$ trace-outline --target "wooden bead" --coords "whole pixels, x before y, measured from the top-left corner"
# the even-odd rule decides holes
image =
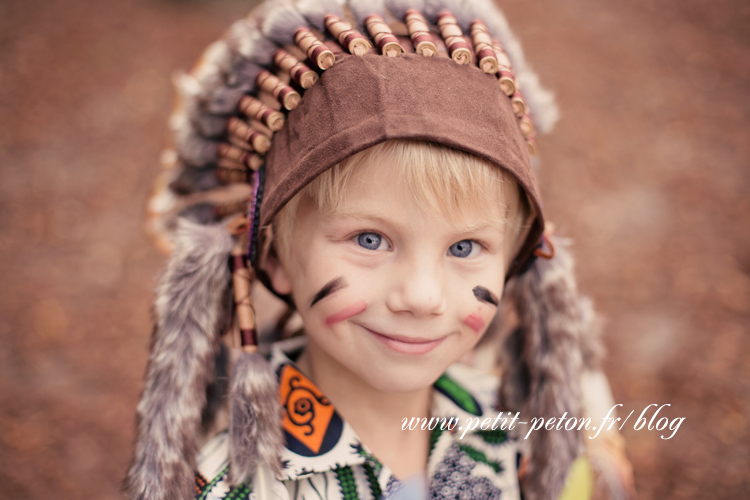
[[[251,290],[251,284],[253,277],[253,271],[246,266],[243,246],[237,245],[232,252],[232,280],[234,296],[235,308],[239,328],[242,334],[242,345],[257,345],[257,340],[255,333],[255,314],[252,307]]]
[[[307,28],[298,28],[295,34],[295,44],[304,52],[305,52],[310,60],[323,70],[329,69],[335,63],[335,56],[331,50],[317,38],[315,34]]]
[[[525,138],[531,137],[535,135],[535,129],[531,120],[528,115],[524,115],[519,118],[519,125],[522,133]]]
[[[534,137],[528,137],[527,139],[526,137],[526,142],[530,155],[535,156],[537,155],[537,146]]]
[[[512,73],[506,70],[501,66],[498,73],[496,74],[501,88],[506,95],[510,97],[516,92],[517,88],[514,76]]]
[[[493,46],[499,64],[497,76],[502,90],[509,97],[513,95],[517,90],[517,86],[514,74],[513,74],[509,58],[508,57],[499,41],[493,39]]]
[[[527,114],[527,109],[525,101],[519,90],[511,96],[511,102],[514,113],[519,118]]]
[[[371,36],[382,54],[391,57],[396,57],[405,51],[388,25],[379,15],[374,14],[366,17],[365,24]]]
[[[498,60],[498,64],[502,67],[506,67],[510,71],[512,72],[512,65],[510,59],[499,41],[493,39],[492,44],[494,49]]]
[[[239,163],[247,166],[255,171],[263,164],[263,158],[259,155],[243,148],[235,144],[225,143],[221,143],[218,148],[219,161],[227,160],[235,163]]]
[[[242,97],[239,103],[238,108],[243,114],[250,118],[253,118],[265,124],[271,131],[277,131],[282,128],[285,120],[283,113],[270,108],[252,96],[247,95]]]
[[[298,106],[301,96],[294,89],[282,82],[279,78],[268,71],[264,70],[256,77],[256,83],[260,89],[273,95],[281,104],[284,108],[290,111]]]
[[[309,89],[317,82],[319,78],[317,73],[284,49],[278,49],[274,54],[274,63],[281,69],[289,73],[293,80],[297,82],[303,89]]]
[[[261,154],[265,154],[270,148],[271,142],[269,137],[256,127],[236,117],[231,117],[227,128],[230,135],[240,139],[249,145],[251,149]]]
[[[426,21],[420,12],[414,9],[411,9],[406,12],[405,22],[416,53],[428,57],[432,57],[438,53],[437,47],[433,41]]]
[[[474,50],[478,61],[478,65],[485,73],[490,74],[498,73],[499,63],[493,45],[492,39],[485,24],[481,21],[477,20],[471,25],[471,35],[474,46]]]
[[[368,52],[372,46],[368,40],[361,34],[352,28],[352,26],[334,15],[328,15],[325,19],[325,24],[330,33],[339,41],[340,45],[354,55],[362,56]]]
[[[438,18],[438,26],[442,37],[452,59],[458,63],[463,65],[470,64],[472,60],[472,54],[470,46],[463,37],[463,33],[455,17],[447,11],[443,11]]]
[[[218,180],[225,184],[244,183],[248,183],[248,168],[243,164],[229,160],[223,159],[218,162],[216,173]]]

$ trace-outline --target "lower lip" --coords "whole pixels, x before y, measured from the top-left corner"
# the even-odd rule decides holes
[[[387,347],[394,351],[402,354],[417,355],[425,354],[433,350],[445,340],[445,337],[437,340],[425,342],[405,342],[388,337],[363,327],[362,328],[371,334]]]

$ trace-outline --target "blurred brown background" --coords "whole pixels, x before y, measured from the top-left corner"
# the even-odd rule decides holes
[[[750,140],[750,4],[743,0],[600,1],[596,0],[502,0],[503,7],[544,82],[558,93],[563,118],[553,134],[540,140],[547,214],[564,233],[574,238],[581,284],[607,319],[608,371],[616,401],[637,414],[649,403],[671,404],[666,417],[688,417],[674,438],[666,442],[655,431],[625,432],[641,499],[750,498],[750,340],[747,333],[750,310]],[[146,200],[156,171],[172,97],[170,74],[189,67],[203,48],[254,2],[141,0],[114,2],[71,0],[5,0],[0,3],[0,351],[0,498],[116,499],[131,453],[135,406],[142,383],[151,326],[149,310],[154,279],[163,261],[142,230]]]

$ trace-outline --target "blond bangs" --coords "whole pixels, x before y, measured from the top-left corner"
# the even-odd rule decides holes
[[[296,213],[301,199],[307,196],[323,214],[332,215],[340,212],[347,188],[356,177],[355,173],[364,167],[377,168],[379,164],[391,163],[396,166],[398,182],[403,182],[416,202],[425,211],[448,218],[452,222],[457,222],[470,213],[485,213],[488,206],[497,206],[500,210],[502,221],[512,227],[506,234],[515,244],[524,228],[524,224],[530,213],[529,205],[525,195],[512,175],[477,156],[434,143],[412,140],[393,140],[379,144],[352,156],[321,174],[283,207],[273,221],[275,246],[282,258],[287,255]]]

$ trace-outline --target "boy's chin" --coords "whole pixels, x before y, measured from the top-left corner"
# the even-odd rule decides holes
[[[390,367],[374,374],[363,374],[364,382],[379,391],[386,393],[405,394],[418,392],[430,387],[443,374],[444,370],[431,367],[428,370],[423,367]]]

